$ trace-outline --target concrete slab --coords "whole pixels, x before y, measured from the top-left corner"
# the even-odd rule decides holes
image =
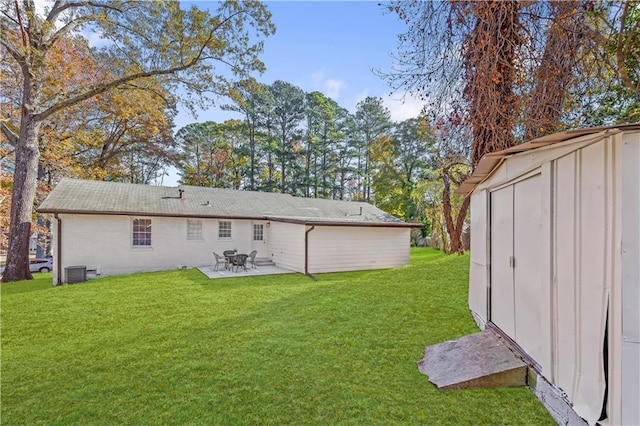
[[[252,276],[282,274],[294,273],[294,271],[284,269],[273,265],[263,266],[259,265],[255,268],[248,267],[246,271],[242,269],[238,271],[227,270],[223,268],[215,272],[213,264],[209,266],[200,266],[196,268],[209,278],[215,279],[216,278],[232,278]]]
[[[501,338],[489,330],[427,347],[423,359],[418,362],[418,370],[429,377],[429,381],[441,389],[452,389],[525,386],[526,382],[527,367],[525,363],[512,352],[503,342]]]

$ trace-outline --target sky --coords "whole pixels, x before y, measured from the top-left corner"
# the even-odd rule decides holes
[[[264,52],[260,57],[266,67],[266,73],[254,76],[260,83],[271,84],[278,79],[301,87],[305,92],[318,91],[333,99],[341,106],[353,113],[358,102],[369,96],[381,97],[393,120],[400,121],[417,117],[424,103],[401,93],[392,94],[387,82],[374,74],[373,70],[389,71],[393,63],[391,55],[396,49],[398,35],[405,31],[405,26],[394,14],[386,13],[377,1],[265,1],[272,14],[272,21],[276,27],[276,34],[265,39]],[[220,122],[241,116],[215,107],[206,111],[199,111],[197,119],[181,108],[175,121],[176,131],[185,125],[195,122],[213,121]],[[178,176],[174,169],[161,183],[168,186],[177,185]],[[215,2],[183,2],[185,6],[193,4],[202,9],[215,8]]]
[[[333,99],[341,106],[353,113],[358,102],[369,96],[382,98],[394,121],[400,121],[416,117],[423,106],[422,102],[403,93],[392,94],[387,82],[374,74],[373,70],[389,71],[393,64],[392,53],[396,51],[398,35],[406,30],[404,23],[394,14],[389,13],[374,0],[349,1],[265,1],[276,27],[276,34],[264,39],[264,51],[260,58],[266,66],[266,73],[254,76],[260,83],[271,84],[278,79],[301,87],[305,92],[318,91]],[[179,106],[179,112],[175,120],[175,131],[191,123],[209,121],[221,122],[233,118],[241,118],[238,114],[215,107],[202,111],[195,117]],[[186,8],[193,4],[202,9],[210,9],[213,15],[216,7],[216,1],[182,1],[182,6]],[[178,177],[175,170],[171,170],[170,176],[164,178],[161,184],[173,186],[177,184]],[[35,0],[39,11],[50,5],[51,0]],[[220,99],[218,105],[228,103],[226,99]],[[99,44],[101,40],[92,40]]]
[[[373,69],[388,71],[392,65],[391,53],[395,51],[397,44],[397,36],[405,30],[404,24],[394,14],[386,13],[377,1],[265,1],[272,14],[272,21],[276,27],[276,34],[265,39],[264,52],[260,57],[266,67],[266,72],[255,76],[258,81],[269,85],[278,79],[299,86],[306,92],[319,91],[335,100],[339,104],[353,113],[358,102],[369,96],[382,97],[394,120],[399,121],[417,116],[423,104],[415,99],[407,98],[402,101],[402,92],[389,96],[391,90],[385,81],[373,73]],[[182,110],[176,121],[177,129],[189,123],[211,120],[220,121],[239,116],[214,108],[200,114],[195,120]],[[186,4],[193,4],[202,9],[215,7],[214,2],[182,2]]]

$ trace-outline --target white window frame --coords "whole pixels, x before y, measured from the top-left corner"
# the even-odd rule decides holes
[[[198,219],[187,219],[187,240],[192,241],[203,241],[203,235],[202,220]]]
[[[132,219],[131,224],[131,232],[130,236],[131,240],[130,239],[132,248],[151,248],[153,239],[153,232],[152,219],[146,218],[137,217]],[[140,244],[140,236],[144,236],[144,235],[148,234],[148,244]],[[149,231],[144,231],[140,227],[140,221],[145,221],[146,227]],[[142,226],[145,227],[144,223]]]
[[[258,224],[254,223],[253,226],[253,230],[252,235],[253,241],[264,241],[264,224]],[[259,238],[255,237],[259,236]]]
[[[231,240],[232,238],[232,221],[228,220],[222,220],[218,221],[218,239],[223,240]],[[226,228],[226,224],[228,224],[228,235],[222,235],[224,231],[226,233],[227,229],[223,229],[223,224],[225,224],[225,228]]]

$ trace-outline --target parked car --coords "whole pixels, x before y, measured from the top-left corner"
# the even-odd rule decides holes
[[[41,258],[37,259],[30,259],[30,272],[51,272],[53,269],[53,265],[52,258]]]

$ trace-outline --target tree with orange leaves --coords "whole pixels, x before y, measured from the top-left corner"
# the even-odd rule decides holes
[[[149,79],[169,88],[185,87],[187,96],[194,95],[193,102],[209,99],[206,94],[225,94],[229,85],[225,72],[241,75],[253,70],[263,71],[263,64],[257,59],[262,47],[260,39],[274,33],[269,12],[261,3],[254,1],[227,1],[219,3],[216,16],[193,7],[188,10],[181,9],[179,3],[170,1],[144,2],[94,0],[86,2],[55,1],[42,17],[38,12],[34,0],[3,0],[0,4],[0,45],[2,56],[18,65],[21,98],[17,116],[9,116],[3,111],[0,121],[0,129],[14,150],[15,160],[7,262],[3,278],[4,282],[32,278],[28,266],[28,249],[40,154],[38,142],[44,121],[58,113],[104,93]],[[105,41],[102,47],[91,49],[91,53],[100,59],[96,62],[104,72],[105,79],[99,79],[88,85],[84,83],[75,85],[73,81],[64,81],[61,90],[47,86],[45,73],[50,63],[49,53],[65,38],[78,34],[83,28],[93,31]]]

